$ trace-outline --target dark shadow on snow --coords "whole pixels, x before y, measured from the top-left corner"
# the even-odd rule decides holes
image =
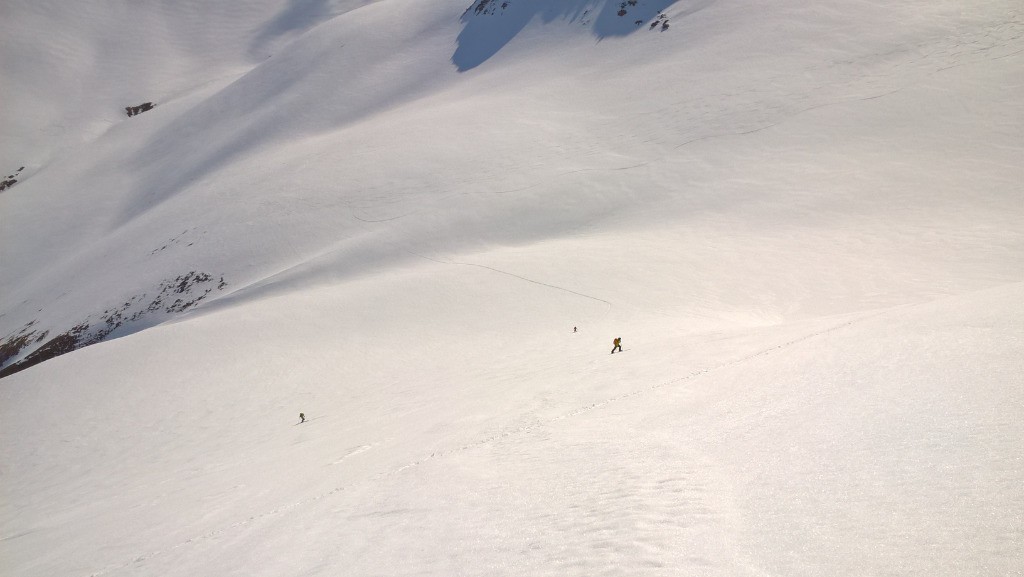
[[[535,19],[545,23],[560,20],[590,28],[599,40],[609,37],[621,37],[643,30],[665,10],[681,0],[475,0],[462,16],[464,27],[457,39],[457,47],[452,57],[452,62],[460,72],[475,68],[497,53]],[[700,10],[710,4],[713,0],[692,0],[684,15]]]

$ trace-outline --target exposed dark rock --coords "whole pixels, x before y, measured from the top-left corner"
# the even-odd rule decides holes
[[[130,106],[125,108],[127,115],[130,117],[140,114],[143,112],[150,110],[155,106],[153,102],[146,102],[142,104],[137,106]]]
[[[650,25],[649,30],[653,30],[660,25],[662,33],[670,27],[669,22],[668,16],[664,13],[660,13],[656,19],[652,21]]]
[[[48,336],[48,331],[39,332],[31,328],[38,323],[33,321],[0,343],[0,379],[55,357],[102,341],[117,329],[139,321],[148,315],[162,313],[181,313],[193,308],[215,290],[222,290],[228,285],[222,276],[217,279],[206,273],[191,271],[172,280],[166,280],[160,285],[158,294],[151,299],[145,294],[135,295],[117,308],[104,310],[97,323],[86,319],[63,333],[47,341],[22,359],[5,366],[10,360],[16,358],[25,348],[42,341]]]
[[[39,340],[35,331],[28,331],[31,324],[23,328],[22,331],[0,343],[0,367],[10,359],[17,356],[26,346]],[[45,339],[45,333],[41,336]]]
[[[23,166],[16,171],[12,174],[6,176],[0,183],[0,192],[1,192],[9,188],[18,182],[16,177],[23,171],[25,167]]]

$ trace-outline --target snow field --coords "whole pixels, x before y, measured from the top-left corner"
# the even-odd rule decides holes
[[[28,167],[21,182],[0,194],[0,335],[31,323],[56,333],[192,270],[224,278],[227,285],[184,314],[155,313],[97,343],[0,381],[0,563],[13,575],[587,575],[1018,575],[1024,566],[1021,374],[1024,144],[1019,8],[1013,3],[802,3],[642,2],[638,10],[663,10],[672,27],[626,33],[611,4],[593,1],[515,2],[508,18],[463,16],[469,1],[258,2],[232,8],[207,3],[4,3],[0,158]],[[157,101],[156,109],[128,120],[120,116],[128,98]],[[607,354],[618,335],[626,351]]]

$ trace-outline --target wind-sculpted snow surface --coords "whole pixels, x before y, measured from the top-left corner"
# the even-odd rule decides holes
[[[966,9],[961,0],[660,2],[407,0],[82,1],[1,0],[0,175],[15,181],[0,196],[0,563],[5,577],[524,576],[710,576],[1017,575],[1024,566],[1020,511],[1024,511],[1024,228],[1024,101],[1020,96],[1024,27],[1019,0],[989,0]],[[129,119],[124,107],[157,105]]]

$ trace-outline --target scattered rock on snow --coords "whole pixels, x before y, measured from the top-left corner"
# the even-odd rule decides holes
[[[128,116],[131,117],[137,115],[154,108],[155,104],[151,102],[146,102],[142,104],[137,106],[130,106],[125,108]]]
[[[2,180],[0,180],[0,192],[1,192],[9,188],[18,182],[16,177],[23,171],[25,167],[23,166],[16,171],[12,174],[8,175]]]
[[[15,360],[25,350],[47,338],[50,332],[35,330],[36,321],[30,322],[17,332],[0,341],[0,379],[50,359],[101,341],[121,327],[128,327],[153,314],[173,314],[187,311],[197,305],[215,290],[222,290],[228,285],[223,277],[216,278],[208,273],[193,271],[175,278],[163,281],[154,297],[148,299],[146,294],[133,296],[121,305],[103,312],[98,321],[88,318],[48,340],[20,360]]]

